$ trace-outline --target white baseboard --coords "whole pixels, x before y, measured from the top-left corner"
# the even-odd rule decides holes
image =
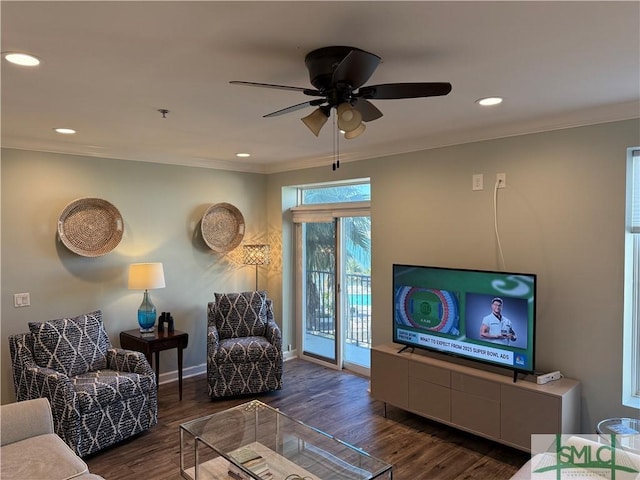
[[[294,350],[286,352],[283,352],[283,361],[285,361],[297,358],[298,357],[297,352],[298,351],[294,349]]]
[[[183,379],[195,376],[202,374],[206,374],[206,363],[186,368],[183,369]],[[159,375],[159,379],[158,383],[161,385],[164,384],[178,381],[178,370],[162,373]],[[287,352],[283,352],[283,360],[285,361],[297,358],[296,350]]]
[[[206,363],[205,363],[191,367],[183,368],[183,379],[195,376],[206,373]],[[178,381],[178,370],[162,373],[159,376],[158,383],[161,385],[167,383]]]

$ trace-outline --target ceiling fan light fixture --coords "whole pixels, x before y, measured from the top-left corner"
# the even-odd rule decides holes
[[[344,137],[347,139],[352,139],[357,137],[365,131],[366,127],[365,123],[361,122],[359,126],[353,130],[344,133]]]
[[[346,102],[341,104],[337,108],[337,122],[339,129],[345,131],[347,133],[356,129],[362,124],[362,116],[360,112],[348,103]]]
[[[320,108],[318,108],[307,116],[301,119],[304,124],[313,132],[315,136],[319,136],[319,133],[321,129],[327,121],[328,117],[324,111]]]
[[[453,88],[449,82],[412,82],[365,85],[381,61],[379,56],[354,47],[338,45],[316,49],[305,55],[305,63],[313,89],[286,85],[232,80],[230,84],[294,91],[314,98],[267,114],[262,116],[268,118],[310,107],[319,107],[309,115],[300,120],[318,137],[321,129],[336,108],[336,112],[332,118],[334,146],[334,169],[339,168],[338,147],[339,134],[350,140],[362,134],[367,127],[362,122],[370,122],[383,117],[382,113],[370,100],[405,99],[448,95]]]

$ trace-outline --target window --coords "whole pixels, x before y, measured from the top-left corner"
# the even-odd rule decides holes
[[[623,377],[623,404],[630,407],[640,408],[640,147],[628,148],[627,159],[627,206],[625,244],[624,320]]]
[[[370,185],[367,180],[367,183],[355,183],[343,184],[321,185],[302,187],[299,189],[300,195],[300,204],[304,205],[324,203],[349,202],[361,202],[370,200]]]

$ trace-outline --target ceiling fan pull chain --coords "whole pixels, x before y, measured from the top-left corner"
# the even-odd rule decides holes
[[[340,167],[340,136],[338,133],[338,128],[336,124],[336,116],[338,115],[337,112],[333,114],[333,172]]]
[[[336,158],[336,168],[340,168],[340,152],[339,147],[340,133],[341,133],[337,127],[335,127],[334,130],[336,137],[336,149],[337,153]],[[337,109],[336,107],[336,112],[335,117],[337,117]]]

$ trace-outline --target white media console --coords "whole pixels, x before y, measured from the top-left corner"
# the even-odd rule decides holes
[[[513,381],[513,377],[435,358],[418,349],[399,352],[402,347],[395,344],[386,344],[371,348],[371,393],[374,398],[389,404],[433,420],[470,432],[525,451],[531,451],[531,434],[579,433],[580,417],[580,382],[565,378],[542,385],[529,380]]]

